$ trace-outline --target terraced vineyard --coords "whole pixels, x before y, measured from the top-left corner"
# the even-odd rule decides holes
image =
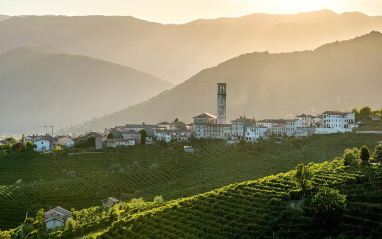
[[[377,135],[338,134],[338,135],[315,136],[303,141],[287,139],[282,146],[270,141],[264,141],[254,145],[230,146],[223,141],[216,140],[210,141],[197,141],[193,142],[196,149],[196,154],[183,153],[179,147],[173,144],[172,151],[157,144],[152,147],[134,147],[117,151],[107,150],[97,154],[85,154],[71,155],[63,154],[29,155],[17,154],[0,157],[0,226],[1,230],[17,227],[25,218],[26,211],[33,217],[40,208],[47,210],[58,205],[68,209],[74,208],[78,210],[100,205],[100,200],[112,196],[127,202],[133,198],[143,197],[145,201],[152,201],[156,195],[161,195],[167,200],[181,198],[204,193],[229,184],[251,180],[282,172],[286,172],[294,168],[298,163],[323,162],[342,155],[345,148],[359,147],[365,143],[371,150],[382,137]],[[22,183],[15,184],[20,178]]]
[[[315,226],[313,218],[304,214],[302,209],[291,206],[299,203],[295,185],[291,180],[291,172],[284,173],[256,180],[233,184],[204,194],[172,201],[165,203],[121,204],[108,209],[95,208],[76,212],[74,218],[80,225],[84,225],[82,221],[87,221],[86,226],[78,226],[72,230],[67,230],[50,234],[50,238],[73,238],[80,235],[87,239],[114,238],[324,238],[328,232],[319,229]],[[330,163],[309,165],[315,172],[313,180],[315,185],[315,191],[324,186],[340,189],[343,194],[348,193],[347,203],[348,203],[343,222],[338,228],[329,232],[331,236],[341,235],[354,237],[359,236],[377,238],[381,235],[382,229],[380,221],[382,214],[381,204],[382,174],[381,168],[374,166],[351,167],[343,166],[341,161],[335,160]],[[103,216],[103,223],[101,227],[98,218]],[[117,212],[114,217],[110,216],[112,211]],[[102,230],[106,225],[110,226]]]

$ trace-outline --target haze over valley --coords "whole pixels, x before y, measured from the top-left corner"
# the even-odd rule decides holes
[[[374,31],[382,31],[382,16],[373,17],[357,12],[338,14],[328,10],[296,14],[255,14],[234,18],[222,18],[207,20],[197,20],[184,24],[162,24],[143,20],[128,16],[76,16],[72,17],[62,16],[17,16],[0,22],[0,51],[5,52],[19,47],[39,45],[49,45],[71,53],[89,56],[127,66],[148,73],[176,84],[181,83],[205,68],[211,67],[244,53],[269,51],[273,53],[312,50],[324,44],[335,41],[346,40]]]

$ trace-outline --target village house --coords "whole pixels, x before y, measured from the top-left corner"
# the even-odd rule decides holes
[[[159,130],[157,131],[156,132],[156,139],[159,141],[164,141],[168,143],[172,141],[175,142],[176,142],[178,138],[177,135],[177,131],[175,130]]]
[[[161,122],[157,124],[158,127],[162,129],[170,130],[170,123],[166,122]]]
[[[256,122],[256,124],[264,126],[268,128],[272,128],[273,126],[280,125],[284,125],[286,124],[286,120],[284,119],[264,119],[266,120],[261,120]]]
[[[44,221],[48,230],[51,229],[55,230],[57,228],[62,228],[65,224],[67,219],[72,218],[72,213],[69,211],[65,209],[58,206],[59,207],[57,207],[46,212],[45,211],[44,217]]]
[[[111,147],[115,148],[119,146],[134,146],[136,144],[136,140],[134,139],[125,139],[121,138],[123,139],[107,139],[106,144],[107,147]]]
[[[253,125],[253,121],[249,119],[243,118],[239,118],[241,119],[236,119],[232,121],[231,122],[231,137],[234,138],[243,139],[245,135],[245,131],[247,126],[249,126]]]
[[[245,141],[250,142],[255,142],[261,138],[265,140],[268,129],[267,127],[260,125],[250,125],[245,127]]]
[[[123,131],[122,133],[123,139],[130,140],[135,140],[135,144],[140,144],[141,142],[141,133],[138,132],[134,130],[126,130],[128,131]]]
[[[53,138],[53,145],[56,146],[67,146],[67,142],[69,142],[73,141],[72,137],[70,136],[57,136]]]
[[[303,126],[303,122],[299,119],[288,119],[287,121],[286,119],[285,129],[285,133],[288,135],[294,135],[298,129],[302,128]]]
[[[327,112],[322,113],[322,124],[320,128],[316,128],[316,133],[319,134],[326,134],[342,132],[342,133],[347,132],[351,132],[355,126],[355,117],[354,113],[345,112],[325,111]]]
[[[192,134],[191,130],[184,129],[182,130],[178,130],[177,135],[177,140],[180,144],[181,141],[183,143],[192,141],[191,140]]]
[[[310,115],[304,114],[300,114],[302,115],[297,115],[295,118],[302,121],[302,126],[303,128],[307,128],[312,127],[312,116]]]
[[[119,203],[119,200],[113,197],[111,197],[101,200],[103,208],[104,207],[110,207],[115,205]]]
[[[45,151],[50,151],[50,146],[51,148],[50,141],[42,139],[39,140],[37,140],[33,142],[36,146],[35,150],[36,152]]]
[[[272,135],[281,136],[285,135],[287,131],[286,130],[286,125],[284,124],[277,124],[279,125],[275,125],[271,127],[268,131],[269,135]]]
[[[145,145],[152,145],[153,143],[153,138],[151,137],[146,137],[145,141]]]

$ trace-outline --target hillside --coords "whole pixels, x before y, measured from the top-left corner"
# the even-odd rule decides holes
[[[74,17],[58,16],[26,16],[14,17],[6,21],[0,22],[0,51],[4,52],[20,47],[32,45],[50,45],[75,54],[85,55],[128,66],[151,74],[178,84],[184,81],[201,70],[215,65],[238,55],[255,51],[288,52],[312,49],[328,42],[349,39],[373,31],[382,31],[382,17],[371,17],[357,12],[340,14],[327,10],[315,12],[286,15],[256,14],[235,18],[223,18],[207,20],[199,20],[184,24],[173,24],[165,25],[146,21],[127,16],[123,17],[111,16],[78,16]]]
[[[2,15],[0,15],[0,22],[3,21],[8,20],[6,19],[12,18],[10,16]]]
[[[95,207],[74,212],[75,227],[68,229],[50,234],[49,238],[75,238],[79,236],[89,239],[112,238],[325,238],[330,235],[333,239],[340,235],[349,237],[366,238],[378,238],[382,230],[381,218],[382,214],[380,204],[381,198],[382,174],[379,166],[344,166],[341,158],[320,164],[308,164],[313,174],[312,183],[313,189],[306,193],[304,203],[301,199],[301,193],[291,179],[292,171],[263,178],[234,184],[202,194],[166,202],[146,203],[123,203],[110,208]],[[342,215],[338,217],[336,226],[330,225],[321,226],[316,220],[315,214],[311,212],[310,203],[314,195],[325,188],[333,188],[346,197],[345,209]],[[31,233],[32,238],[38,238],[39,231],[32,231],[31,227],[26,224],[25,233]],[[18,238],[20,227],[5,233],[10,234],[12,238]],[[40,229],[40,236],[45,232]]]
[[[85,154],[69,155],[65,152],[56,154],[37,154],[27,155],[22,153],[3,155],[0,151],[0,230],[17,227],[24,220],[26,211],[32,216],[41,208],[47,210],[58,205],[68,209],[74,208],[78,210],[99,205],[102,199],[112,196],[127,202],[134,198],[142,197],[146,201],[153,201],[155,196],[162,195],[166,201],[200,194],[234,183],[257,179],[274,174],[291,170],[299,163],[322,162],[338,157],[342,157],[344,149],[366,145],[373,150],[382,137],[378,135],[337,134],[335,135],[316,135],[304,141],[292,139],[286,139],[283,146],[270,141],[263,141],[258,144],[238,145],[230,147],[223,141],[218,140],[196,141],[192,145],[197,149],[195,154],[186,153],[182,151],[182,145],[172,145],[166,148],[159,144],[152,147],[135,147],[116,150],[106,150],[96,154]],[[21,179],[21,184],[15,183]]]
[[[273,54],[267,53],[252,53],[239,56],[213,67],[202,71],[182,84],[147,101],[85,124],[86,127],[103,129],[104,127],[136,122],[154,123],[165,120],[171,120],[177,117],[183,121],[190,123],[193,117],[203,112],[208,112],[216,114],[216,83],[221,82],[227,83],[227,120],[231,120],[244,115],[258,119],[263,118],[278,117],[293,118],[300,113],[318,114],[328,110],[350,110],[354,107],[359,108],[365,105],[378,109],[382,108],[382,97],[380,93],[382,89],[382,82],[379,78],[382,74],[382,34],[377,31],[348,41],[331,43],[320,47],[313,51]]]
[[[103,115],[140,102],[172,87],[172,84],[150,75],[134,70],[134,69],[93,58],[77,55],[72,55],[51,47],[24,47],[0,54],[0,107],[2,111],[0,119],[0,134],[9,132],[16,134],[38,132],[37,125],[54,124],[57,129],[79,123],[92,117]]]

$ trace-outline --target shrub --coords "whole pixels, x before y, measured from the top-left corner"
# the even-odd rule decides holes
[[[139,197],[141,198],[135,198],[131,200],[131,203],[143,203],[144,202],[143,197]]]
[[[157,196],[154,198],[154,202],[158,202],[163,203],[164,201],[163,196]]]
[[[344,212],[346,205],[346,195],[341,195],[338,190],[330,188],[325,187],[319,191],[314,197],[311,204],[311,208],[313,209],[316,219],[321,223],[328,226],[329,225],[334,226],[338,224]]]
[[[366,147],[368,146],[363,145],[360,150],[360,158],[363,163],[367,163],[369,161],[370,157],[370,153],[368,148]]]
[[[347,166],[354,164],[352,163],[357,161],[357,157],[353,150],[350,149],[346,149],[344,152],[344,165]]]
[[[73,231],[73,229],[74,229],[76,225],[76,221],[72,218],[69,218],[68,220],[67,218],[65,230],[69,231]]]

